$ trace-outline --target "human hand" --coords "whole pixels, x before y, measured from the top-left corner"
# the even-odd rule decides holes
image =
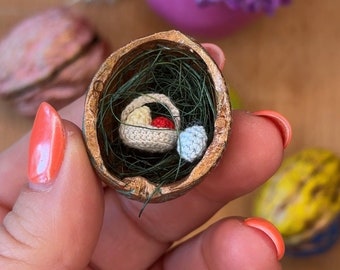
[[[283,117],[274,112],[266,111],[251,113],[237,111],[233,112],[233,127],[227,148],[218,166],[206,178],[202,183],[183,196],[169,202],[148,205],[141,218],[137,216],[143,204],[123,197],[110,188],[102,187],[90,165],[80,130],[83,102],[82,98],[61,111],[61,116],[69,121],[61,119],[57,112],[47,104],[42,105],[37,115],[31,136],[30,152],[27,148],[29,138],[27,136],[7,150],[0,154],[0,215],[2,222],[0,234],[0,269],[183,269],[281,269],[279,261],[284,251],[282,239],[270,224],[259,219],[226,218],[216,223],[200,234],[169,251],[169,247],[176,241],[192,231],[209,219],[214,213],[230,201],[251,191],[260,185],[276,171],[281,162],[284,148],[289,143],[291,132],[289,125]],[[224,56],[218,48],[212,45],[204,45],[222,69],[224,62]],[[40,162],[41,153],[52,159],[46,163]],[[28,163],[28,186],[26,173]]]

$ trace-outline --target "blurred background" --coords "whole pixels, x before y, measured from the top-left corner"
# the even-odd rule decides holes
[[[271,15],[260,16],[231,33],[217,35],[213,37],[204,35],[194,37],[201,42],[214,42],[222,48],[226,56],[226,65],[223,71],[226,79],[240,98],[242,109],[252,111],[267,109],[278,111],[289,119],[293,129],[293,139],[286,151],[287,156],[307,147],[324,147],[340,155],[340,126],[339,122],[340,110],[340,78],[339,74],[340,53],[339,49],[340,39],[340,2],[332,0],[316,1],[292,0],[290,4],[277,10]],[[143,0],[116,0],[109,4],[99,0],[74,4],[72,7],[88,18],[96,28],[100,36],[109,41],[112,51],[135,39],[160,31],[174,29],[173,25],[153,9]],[[0,0],[0,38],[4,37],[16,23],[48,8],[68,4],[73,1],[34,0],[26,1],[15,0],[9,1]],[[0,99],[0,150],[4,150],[27,132],[31,127],[33,120],[18,114],[8,102]],[[325,253],[307,258],[295,258],[287,256],[283,259],[283,269],[326,269],[331,270],[339,269],[340,261],[339,257],[340,243],[338,242],[334,247]],[[218,213],[214,219],[229,215],[246,216],[250,215],[253,193],[231,203]]]

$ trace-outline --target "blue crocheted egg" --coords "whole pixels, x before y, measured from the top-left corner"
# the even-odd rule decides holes
[[[205,130],[203,126],[199,126],[195,125],[197,126],[192,126],[187,128],[179,134],[179,136],[177,142],[177,151],[181,157],[185,160],[189,162],[193,162],[196,159],[202,156],[207,146],[207,135]]]

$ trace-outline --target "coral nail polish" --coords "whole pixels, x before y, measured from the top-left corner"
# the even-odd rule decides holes
[[[283,141],[283,147],[285,148],[290,144],[292,137],[292,129],[290,124],[288,120],[280,114],[277,112],[269,110],[263,110],[261,111],[254,112],[251,114],[258,116],[265,117],[273,122],[279,130],[281,134]]]
[[[273,243],[276,249],[276,252],[278,260],[282,259],[284,255],[285,251],[285,246],[284,241],[280,233],[276,227],[273,224],[266,220],[262,218],[255,217],[251,217],[244,220],[244,224],[250,227],[255,228],[261,231],[269,237]]]
[[[35,120],[32,129],[29,147],[28,176],[31,185],[49,185],[53,183],[58,173],[62,163],[65,147],[65,134],[61,118],[52,106],[44,102],[40,106],[37,112]]]

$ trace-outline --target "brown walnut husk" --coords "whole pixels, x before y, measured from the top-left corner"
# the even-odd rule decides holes
[[[115,52],[105,61],[93,79],[88,91],[85,106],[83,125],[83,132],[86,144],[91,161],[99,176],[107,185],[130,198],[144,202],[163,202],[177,197],[182,195],[199,183],[206,174],[216,165],[222,154],[227,142],[231,124],[231,108],[226,84],[221,72],[215,63],[202,46],[178,31],[168,31],[159,33],[133,41]],[[98,103],[102,96],[102,90],[115,72],[116,65],[124,66],[129,64],[129,60],[132,57],[131,52],[136,54],[161,41],[169,46],[177,46],[196,53],[204,62],[212,79],[216,103],[216,109],[217,113],[214,125],[214,132],[212,141],[206,150],[202,158],[190,173],[184,178],[169,184],[158,186],[147,179],[139,176],[121,179],[109,171],[105,164],[110,161],[104,159],[101,153],[101,144],[103,143],[98,135],[97,124],[99,110]],[[107,129],[110,129],[112,123],[107,123]]]
[[[16,25],[0,42],[0,97],[11,102],[18,112],[27,116],[34,116],[41,102],[46,101],[58,109],[66,105],[80,96],[85,92],[93,76],[108,54],[108,46],[97,34],[86,18],[65,7],[60,7],[47,10],[26,19]]]

